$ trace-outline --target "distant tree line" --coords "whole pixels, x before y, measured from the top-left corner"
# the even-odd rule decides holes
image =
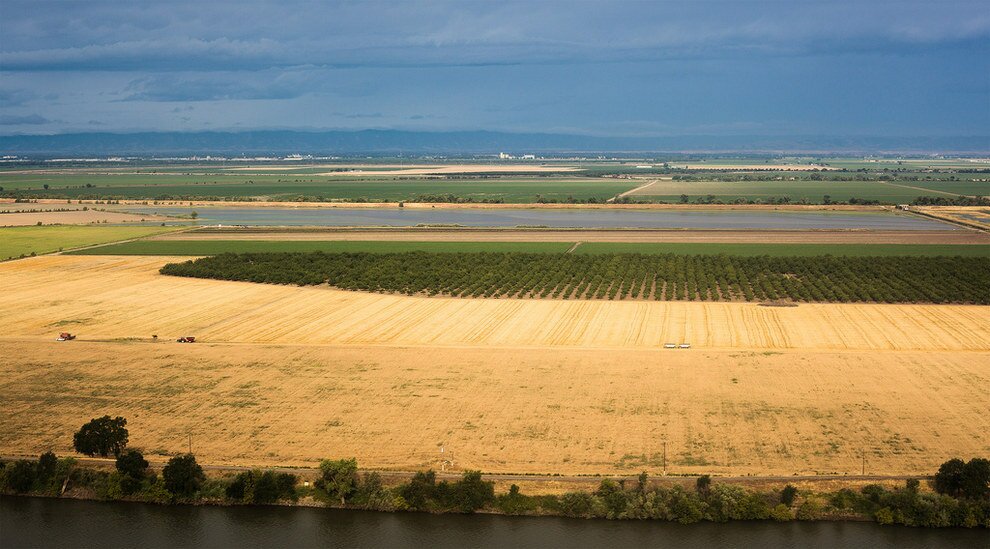
[[[316,285],[328,284],[342,289],[393,293],[495,298],[628,299],[721,301],[730,300],[759,301],[919,303],[955,303],[990,304],[990,257],[849,257],[841,256],[793,257],[656,254],[554,254],[509,252],[487,253],[435,253],[418,251],[401,253],[275,253],[225,254],[163,266],[160,273],[168,275],[277,284]]]
[[[911,205],[930,206],[990,206],[990,197],[978,197],[960,196],[955,198],[942,196],[921,196],[912,201]]]

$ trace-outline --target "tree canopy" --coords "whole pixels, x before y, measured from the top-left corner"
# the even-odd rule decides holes
[[[127,422],[124,418],[119,416],[115,418],[106,415],[100,418],[96,418],[83,425],[75,435],[73,441],[75,450],[85,455],[106,457],[111,455],[118,456],[126,446],[128,441],[128,432],[125,427]]]

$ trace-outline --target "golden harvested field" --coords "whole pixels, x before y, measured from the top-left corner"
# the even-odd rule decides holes
[[[948,457],[987,455],[990,445],[990,306],[802,305],[792,309],[736,303],[585,302],[419,298],[160,276],[156,271],[169,257],[44,256],[0,264],[0,426],[0,454],[36,454],[50,447],[60,453],[71,452],[71,433],[88,418],[104,414],[127,416],[133,445],[158,453],[182,452],[191,431],[194,449],[204,463],[258,465],[313,465],[319,458],[355,456],[366,467],[408,469],[437,465],[439,443],[452,452],[456,468],[479,468],[489,472],[592,473],[660,471],[663,440],[667,440],[669,472],[771,475],[860,472],[860,450],[866,449],[868,474],[928,474]],[[57,344],[52,338],[64,329],[80,334],[77,341]],[[196,335],[203,341],[192,346],[173,343],[178,335]],[[690,350],[657,349],[667,341],[693,343]]]
[[[342,291],[325,288],[282,286],[161,276],[157,271],[163,264],[188,258],[109,256],[47,256],[0,264],[5,294],[0,306],[0,332],[6,336],[48,337],[59,326],[72,326],[85,339],[146,338],[155,333],[167,337],[191,334],[212,342],[403,345],[568,346],[595,348],[654,348],[668,342],[688,342],[696,347],[759,350],[779,349],[866,350],[990,350],[990,307],[955,305],[804,304],[798,307],[764,307],[748,303],[635,302],[433,298],[424,298]]]
[[[101,211],[91,210],[85,211],[81,210],[58,212],[46,212],[42,211],[32,212],[8,213],[0,216],[0,226],[33,226],[40,222],[44,225],[61,224],[121,223],[138,223],[144,221],[166,221],[166,217],[151,215],[140,215],[111,211]]]
[[[867,451],[867,474],[929,473],[948,457],[986,455],[990,449],[990,353],[689,351],[685,352],[486,348],[435,348],[301,346],[5,341],[0,359],[0,395],[4,403],[0,453],[37,454],[50,448],[62,454],[71,451],[71,434],[87,418],[107,414],[127,416],[133,445],[155,454],[186,451],[187,433],[193,434],[193,450],[204,463],[252,465],[314,465],[322,457],[355,456],[364,467],[403,469],[438,467],[439,445],[443,443],[456,468],[478,468],[490,472],[577,473],[661,473],[663,441],[668,440],[668,469],[670,473],[771,474],[860,473],[860,449]]]

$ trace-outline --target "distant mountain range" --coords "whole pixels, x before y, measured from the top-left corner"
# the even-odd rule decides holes
[[[424,132],[389,130],[304,132],[300,131],[93,133],[0,136],[0,151],[3,155],[74,156],[97,155],[254,155],[277,154],[349,155],[435,154],[442,155],[515,153],[560,154],[627,153],[846,153],[867,154],[890,153],[935,154],[990,154],[990,136],[921,137],[811,136],[705,136],[653,137],[604,137],[556,134],[490,132],[486,131]]]

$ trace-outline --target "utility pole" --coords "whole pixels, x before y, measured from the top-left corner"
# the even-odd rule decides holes
[[[192,454],[192,446],[191,437],[191,433],[192,432],[188,433],[188,452],[191,456]]]
[[[861,475],[865,477],[865,465],[866,463],[865,448],[861,448],[862,464],[862,470]]]
[[[663,442],[663,454],[662,458],[663,476],[667,476],[667,442],[665,439]]]

